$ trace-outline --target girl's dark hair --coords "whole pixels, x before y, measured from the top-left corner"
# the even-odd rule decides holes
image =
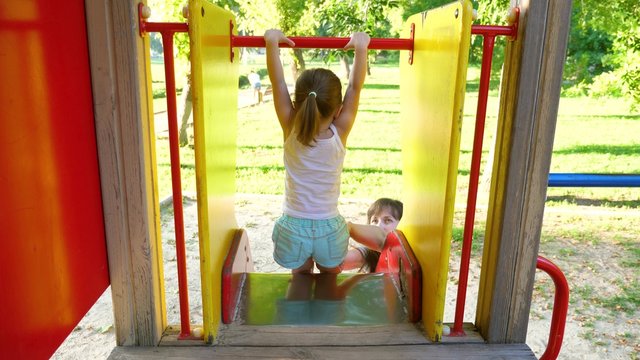
[[[387,198],[378,198],[369,208],[367,212],[367,223],[370,223],[372,217],[379,213],[384,209],[388,209],[391,213],[398,221],[401,220],[403,213],[403,203],[398,200]]]
[[[380,252],[369,249],[365,252],[364,261],[364,263],[362,267],[361,271],[367,273],[374,273],[376,270],[377,264],[378,264],[381,253]]]
[[[372,217],[379,213],[384,209],[388,209],[392,216],[394,216],[399,222],[403,215],[403,204],[401,201],[388,198],[378,198],[369,208],[367,212],[367,223],[370,224]],[[364,254],[364,264],[361,271],[372,273],[375,272],[380,256],[380,252],[369,249],[368,248]]]
[[[294,102],[296,113],[294,118],[293,127],[297,133],[297,140],[307,146],[312,146],[316,135],[318,133],[321,119],[332,116],[342,103],[341,81],[332,71],[321,68],[305,70],[298,78],[295,87]],[[310,95],[311,92],[316,93]]]

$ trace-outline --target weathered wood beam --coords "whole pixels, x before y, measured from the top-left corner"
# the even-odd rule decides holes
[[[565,59],[571,12],[571,0],[523,0],[519,5],[521,9],[518,39],[507,45],[501,90],[497,137],[478,302],[476,324],[487,341],[491,343],[525,343],[546,194],[547,183],[555,130],[563,67]]]
[[[151,107],[152,91],[147,85],[151,83],[146,65],[149,55],[147,46],[143,46],[143,40],[138,33],[137,1],[85,1],[96,129],[109,267],[115,322],[117,345],[158,345],[166,323],[160,242],[159,210],[154,155],[154,136]]]

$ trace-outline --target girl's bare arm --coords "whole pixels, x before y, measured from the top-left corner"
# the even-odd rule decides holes
[[[378,226],[372,225],[356,224],[349,222],[348,227],[350,235],[355,241],[365,246],[370,249],[381,252],[384,247],[386,236],[385,232]]]
[[[268,74],[271,82],[276,113],[286,138],[286,136],[290,130],[291,116],[293,112],[293,106],[284,76],[282,65],[280,58],[279,43],[288,43],[291,47],[295,45],[293,41],[289,39],[279,30],[266,30],[264,37],[266,45],[266,55]]]
[[[339,115],[334,121],[334,125],[338,128],[343,144],[346,144],[346,140],[351,129],[354,123],[358,108],[360,95],[366,75],[367,61],[367,49],[371,38],[366,33],[358,32],[353,34],[345,49],[349,49],[353,48],[355,51],[353,67],[351,73],[348,86],[346,90],[342,109]]]

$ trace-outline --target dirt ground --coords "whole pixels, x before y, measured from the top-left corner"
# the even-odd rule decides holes
[[[640,349],[637,343],[640,330],[640,320],[634,315],[629,315],[622,311],[606,315],[601,314],[601,309],[590,304],[588,295],[572,295],[560,359],[637,359]],[[618,279],[621,275],[633,278],[633,274],[628,274],[611,259],[623,259],[625,255],[619,246],[605,244],[601,246],[585,245],[568,240],[543,243],[541,249],[546,257],[557,263],[564,271],[572,289],[583,289],[587,283],[598,294],[615,291],[612,279]],[[108,288],[52,357],[56,359],[106,359],[115,346],[111,295]],[[281,196],[245,195],[236,195],[236,218],[238,225],[248,231],[256,272],[288,272],[273,262],[270,236],[273,222],[281,213]],[[538,272],[531,311],[527,343],[539,357],[543,353],[547,343],[553,297],[552,283],[545,274]],[[184,203],[191,318],[194,325],[202,322],[202,313],[198,267],[199,260],[197,235],[196,208],[194,199],[186,197]],[[171,206],[164,206],[162,212],[163,247],[167,316],[169,324],[179,324],[175,247]],[[453,244],[445,311],[445,322],[453,322],[458,273],[459,246]],[[465,322],[474,322],[479,278],[479,254],[474,251],[469,278],[465,317]],[[364,223],[370,199],[342,199],[339,210],[347,220]],[[613,217],[637,227],[640,216],[636,213],[614,212]],[[555,221],[562,213],[562,209],[551,209],[545,216],[545,223]],[[560,249],[573,248],[569,256]],[[589,217],[587,212],[580,215]]]

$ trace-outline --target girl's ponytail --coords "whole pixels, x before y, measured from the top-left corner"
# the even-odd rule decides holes
[[[294,129],[297,129],[297,140],[301,143],[307,146],[313,146],[315,136],[319,130],[320,120],[320,114],[315,93],[310,93],[302,103],[300,108],[297,112],[296,116],[294,119]]]
[[[296,82],[294,103],[295,111],[293,125],[293,129],[299,142],[307,146],[314,146],[315,138],[320,129],[321,122],[325,119],[335,114],[342,104],[341,83],[339,79],[334,73],[326,69],[319,68],[306,70],[300,75]]]

